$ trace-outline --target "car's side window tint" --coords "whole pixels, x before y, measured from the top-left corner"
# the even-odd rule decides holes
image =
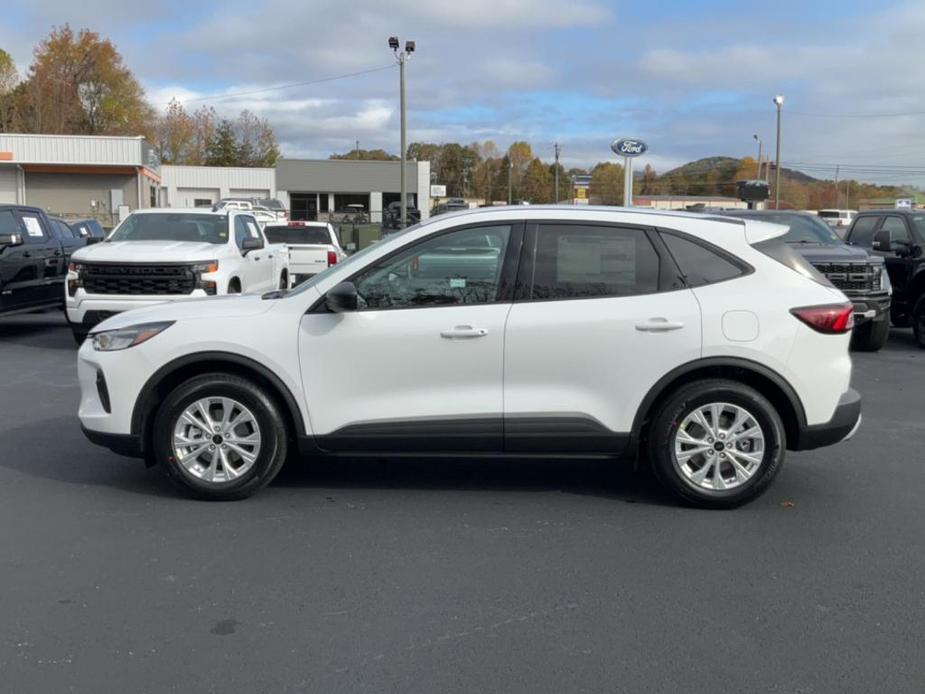
[[[246,224],[244,218],[240,216],[236,216],[234,226],[235,238],[235,242],[238,248],[241,249],[243,245],[243,241],[251,236]]]
[[[850,244],[858,246],[868,248],[872,247],[874,232],[880,217],[876,216],[867,216],[865,217],[860,217],[856,219],[848,237]]]
[[[660,259],[645,233],[640,230],[609,226],[562,223],[541,225],[538,230],[534,263],[534,272],[530,300],[573,299],[624,296],[653,293],[658,290]]]
[[[23,235],[23,228],[19,221],[10,210],[6,210],[4,211],[0,211],[0,234],[6,235],[9,234]]]
[[[907,242],[911,241],[909,232],[903,219],[897,216],[887,216],[882,224],[881,229],[889,232],[891,242],[903,241]]]
[[[387,259],[381,261],[354,279],[360,299],[360,308],[381,309],[492,303],[497,300],[504,258],[511,234],[511,225],[471,227],[439,235],[416,244]]]
[[[740,276],[744,273],[744,269],[733,261],[724,257],[719,253],[689,239],[670,232],[662,232],[661,237],[681,271],[688,286],[695,287],[720,282]]]

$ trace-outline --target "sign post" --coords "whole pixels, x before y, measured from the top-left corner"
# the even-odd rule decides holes
[[[633,202],[633,159],[645,153],[648,149],[646,144],[642,140],[627,138],[620,138],[612,142],[611,148],[614,153],[624,157],[624,207],[632,206]]]

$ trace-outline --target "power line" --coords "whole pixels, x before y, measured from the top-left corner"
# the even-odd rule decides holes
[[[787,115],[795,115],[808,117],[831,118],[882,118],[905,117],[925,115],[925,111],[898,112],[892,113],[817,113],[787,110]]]
[[[395,66],[391,64],[356,72],[299,82],[233,93],[219,93],[198,97],[182,99],[175,99],[183,103],[226,99],[305,86],[340,80],[375,73],[394,68]],[[170,102],[159,104],[159,106],[168,106]]]

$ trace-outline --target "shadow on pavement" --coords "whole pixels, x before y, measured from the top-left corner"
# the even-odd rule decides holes
[[[54,310],[49,310],[38,313],[30,314],[21,314],[5,317],[0,317],[0,342],[25,345],[46,349],[57,349],[70,351],[76,354],[77,347],[62,311]]]

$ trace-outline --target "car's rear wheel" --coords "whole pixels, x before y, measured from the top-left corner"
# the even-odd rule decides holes
[[[852,334],[851,343],[851,348],[860,351],[867,351],[872,352],[879,351],[886,343],[889,337],[890,327],[890,321],[886,319],[869,321],[855,328]]]
[[[199,498],[219,500],[241,499],[250,495],[272,481],[282,466],[287,454],[287,438],[284,418],[272,396],[259,384],[230,374],[212,373],[197,377],[180,385],[169,394],[160,407],[154,424],[153,443],[155,455],[173,481],[189,494]]]
[[[687,503],[705,508],[732,508],[753,499],[766,489],[780,469],[785,455],[785,432],[779,415],[772,404],[756,390],[743,384],[726,380],[704,380],[685,385],[668,397],[655,414],[648,435],[649,457],[656,476],[666,488]]]

